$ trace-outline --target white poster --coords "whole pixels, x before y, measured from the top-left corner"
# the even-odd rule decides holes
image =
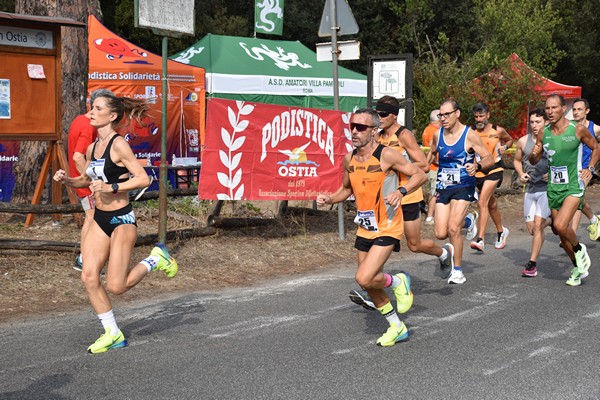
[[[37,64],[27,64],[28,74],[28,76],[32,79],[46,79],[46,78],[43,65]]]
[[[373,99],[378,99],[386,95],[395,97],[399,100],[406,98],[406,61],[405,60],[373,61],[373,76],[372,80],[373,90]]]
[[[0,79],[0,119],[11,119],[11,112],[10,91],[10,79]]]

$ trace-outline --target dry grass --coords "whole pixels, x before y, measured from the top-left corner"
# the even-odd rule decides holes
[[[149,274],[137,287],[115,300],[116,304],[143,298],[237,285],[243,286],[283,275],[298,274],[322,268],[337,260],[354,260],[352,215],[348,214],[345,226],[349,232],[345,241],[339,241],[337,213],[333,211],[322,216],[295,216],[275,221],[272,225],[265,227],[219,230],[212,236],[169,242],[168,247],[180,266],[180,273],[172,281],[160,273]],[[78,273],[71,268],[77,252],[0,250],[0,280],[2,288],[0,292],[0,321],[37,313],[59,313],[89,307]],[[53,224],[49,216],[37,216],[32,227],[23,227],[24,216],[0,214],[0,238],[16,238],[70,242],[79,242],[79,230],[71,216],[63,216],[60,225]],[[204,225],[210,208],[207,204],[194,204],[188,200],[170,202],[167,230],[181,229]],[[236,203],[224,206],[221,216],[274,218],[277,208],[276,202]],[[153,203],[135,208],[140,235],[158,233],[158,213]],[[152,246],[139,246],[134,249],[131,265],[147,256]]]

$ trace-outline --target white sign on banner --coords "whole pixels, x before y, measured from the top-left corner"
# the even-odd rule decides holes
[[[194,0],[138,0],[139,4],[139,10],[138,23],[140,27],[153,28],[169,32],[175,32],[194,35],[194,20],[195,16],[194,5]]]
[[[385,95],[393,96],[400,100],[406,98],[406,88],[405,84],[406,80],[406,60],[395,60],[393,61],[377,61],[373,62],[373,98],[378,99]]]
[[[54,37],[54,33],[50,31],[31,29],[9,26],[0,26],[0,45],[14,46],[44,49],[55,49]]]

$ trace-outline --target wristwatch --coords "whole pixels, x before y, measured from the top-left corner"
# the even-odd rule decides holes
[[[113,194],[117,194],[119,189],[119,185],[117,183],[113,183],[111,187],[112,187],[112,192]]]
[[[596,170],[594,166],[588,166],[588,170],[593,174],[591,175],[595,175],[596,174]]]
[[[405,187],[401,186],[396,190],[400,190],[399,191],[404,197],[407,193],[407,191]]]

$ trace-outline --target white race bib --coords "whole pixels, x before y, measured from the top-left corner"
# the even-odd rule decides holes
[[[374,210],[362,211],[358,210],[354,222],[359,226],[369,231],[376,232],[378,231],[378,227],[376,219]]]
[[[89,177],[93,180],[101,180],[105,182],[109,182],[107,178],[104,171],[105,163],[106,159],[98,159],[90,162],[90,164],[86,172]]]
[[[460,184],[461,180],[460,179],[460,169],[458,168],[442,168],[441,177],[441,181],[446,185],[455,185]]]
[[[551,179],[551,183],[554,184],[568,184],[569,182],[569,178],[567,168],[566,166],[560,166],[558,167],[554,166],[550,166]]]

